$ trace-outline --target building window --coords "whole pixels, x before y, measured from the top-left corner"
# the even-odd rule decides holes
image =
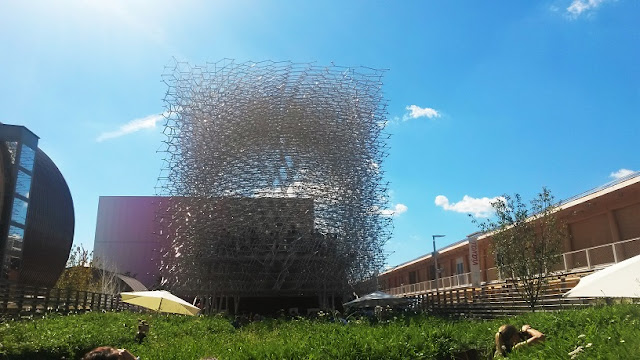
[[[456,273],[459,274],[463,274],[464,272],[464,262],[462,257],[458,257],[456,261]]]
[[[29,198],[29,195],[31,183],[31,178],[28,174],[21,170],[19,170],[18,173],[16,181],[16,185],[15,190],[16,194],[20,195],[26,198]]]
[[[19,165],[26,170],[30,172],[34,169],[33,168],[35,160],[35,151],[28,146],[22,144],[21,148],[21,152]]]
[[[15,158],[17,153],[17,149],[18,143],[14,141],[9,141],[11,142],[5,142],[6,145],[9,152],[11,165],[12,164],[15,164]]]
[[[11,220],[17,223],[25,225],[26,220],[28,203],[23,200],[18,198],[14,198],[14,202],[13,204]]]
[[[9,270],[16,271],[20,269],[21,261],[22,260],[18,257],[12,257],[14,256],[10,257],[9,266]]]
[[[8,240],[8,244],[7,249],[20,252],[22,251],[23,240],[24,236],[24,230],[18,227],[12,225],[9,229]]]

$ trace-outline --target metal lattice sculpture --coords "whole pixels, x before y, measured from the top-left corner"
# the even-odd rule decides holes
[[[386,187],[380,165],[387,151],[385,128],[386,105],[382,91],[381,70],[283,62],[238,63],[231,60],[193,67],[185,63],[178,63],[162,76],[168,88],[166,96],[166,159],[159,181],[158,194],[167,197],[167,211],[159,214],[165,246],[160,263],[166,287],[192,294],[212,293],[227,296],[290,296],[350,293],[349,284],[371,277],[384,265],[383,246],[390,235],[391,220],[380,212],[386,207]]]

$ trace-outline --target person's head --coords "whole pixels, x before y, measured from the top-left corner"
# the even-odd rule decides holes
[[[146,335],[149,331],[150,327],[148,323],[144,320],[140,319],[138,319],[138,332]]]
[[[506,324],[501,326],[495,336],[496,350],[503,355],[505,355],[510,352],[515,344],[519,343],[522,339],[520,331],[514,326],[509,324]]]
[[[85,354],[82,360],[136,360],[136,357],[126,349],[117,349],[112,347],[106,346],[96,348]]]

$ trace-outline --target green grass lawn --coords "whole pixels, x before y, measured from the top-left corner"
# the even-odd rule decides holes
[[[508,322],[520,326],[527,323],[545,333],[548,339],[545,343],[521,350],[508,358],[517,359],[570,359],[568,353],[580,346],[584,348],[576,359],[634,359],[640,351],[640,307],[636,305],[615,305],[549,313],[534,313],[511,318],[487,321],[473,320],[451,320],[425,316],[398,319],[373,325],[365,321],[355,321],[345,325],[317,320],[268,320],[247,325],[236,331],[224,317],[190,317],[167,315],[120,313],[90,313],[66,316],[52,315],[31,320],[13,321],[0,324],[0,359],[78,359],[88,350],[101,345],[108,345],[127,348],[143,359],[199,359],[207,356],[222,359],[448,359],[454,354],[470,349],[477,349],[485,358],[493,354],[493,337],[500,324]],[[140,346],[134,340],[138,318],[146,319],[152,326],[149,335]]]

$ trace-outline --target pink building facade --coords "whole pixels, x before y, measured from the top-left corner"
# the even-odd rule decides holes
[[[101,196],[99,200],[97,221],[94,245],[94,257],[101,265],[109,270],[134,277],[150,289],[159,284],[159,259],[160,239],[158,235],[159,225],[156,220],[156,214],[168,205],[165,198],[153,196]]]

